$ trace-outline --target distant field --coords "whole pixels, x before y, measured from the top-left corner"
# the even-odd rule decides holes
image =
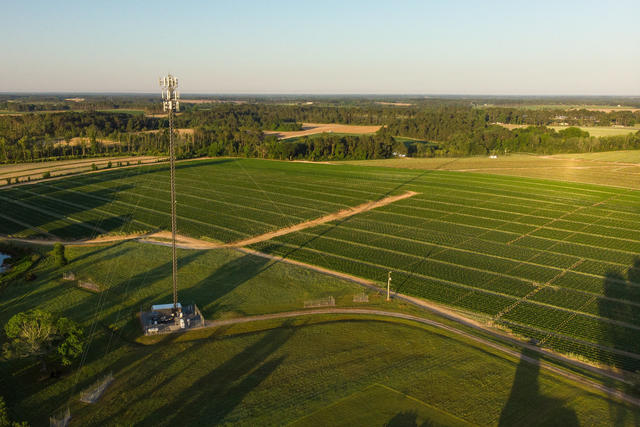
[[[303,130],[299,131],[262,131],[268,135],[275,135],[280,139],[285,139],[305,136],[323,133],[355,134],[371,134],[376,132],[382,127],[378,125],[370,126],[335,124],[303,123],[302,126]]]
[[[618,127],[600,127],[597,126],[593,127],[580,127],[580,129],[589,132],[590,136],[599,137],[610,136],[625,135],[636,132],[640,129],[633,127],[628,127],[624,128]],[[569,126],[548,126],[558,131],[566,128]]]
[[[477,107],[495,107],[512,108],[534,110],[542,110],[546,109],[553,110],[581,110],[609,112],[618,111],[640,111],[640,109],[635,107],[625,106],[599,105],[573,104],[485,104]]]
[[[139,161],[144,164],[155,162],[162,157],[154,156],[140,156],[138,157],[128,156],[126,157],[102,157],[82,159],[28,163],[6,164],[0,164],[0,185],[5,184],[6,179],[11,178],[14,183],[16,178],[23,182],[29,178],[33,180],[41,179],[44,173],[49,172],[52,177],[74,173],[80,173],[92,170],[91,164],[95,164],[99,168],[104,168],[110,162],[115,165],[119,162],[123,163],[130,162],[130,164],[135,164]]]
[[[629,135],[627,134],[638,132],[640,128],[636,126],[632,127],[597,126],[589,127],[581,126],[580,129],[589,132],[589,136],[600,137],[606,136]],[[502,126],[509,129],[525,128],[531,125],[500,124]],[[546,126],[559,131],[567,128],[570,126]]]
[[[634,369],[640,365],[639,261],[640,245],[640,192],[630,189],[476,173],[268,161],[249,159],[220,159],[179,163],[177,172],[178,226],[181,233],[228,242],[268,232],[391,195],[412,191],[420,194],[346,219],[286,235],[253,245],[253,249],[298,260],[385,284],[388,272],[394,271],[393,287],[401,292],[477,313],[494,324],[540,341],[543,346]],[[169,224],[168,171],[165,165],[120,170],[0,190],[1,214],[0,233],[20,236],[78,238],[107,233],[167,229]],[[474,159],[437,159],[442,167],[472,166]],[[565,162],[591,167],[593,161],[534,158],[549,165]],[[523,155],[505,159],[514,167],[527,168]],[[502,160],[482,159],[498,166]]]
[[[540,156],[516,154],[507,156],[500,156],[496,159],[491,159],[487,156],[483,156],[459,158],[404,158],[358,161],[336,162],[357,165],[379,166],[423,170],[446,170],[504,175],[558,180],[583,183],[616,186],[640,190],[640,150],[636,151],[620,151],[601,153],[567,154],[548,156]],[[619,162],[638,163],[638,165],[628,164],[624,166],[607,160],[616,158]],[[594,161],[587,162],[583,159],[589,159]]]

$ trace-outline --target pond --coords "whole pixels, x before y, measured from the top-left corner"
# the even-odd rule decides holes
[[[0,252],[0,273],[3,273],[5,270],[7,266],[3,264],[5,260],[10,258],[10,255]]]

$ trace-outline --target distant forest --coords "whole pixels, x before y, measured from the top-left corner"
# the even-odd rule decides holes
[[[176,127],[194,129],[179,134],[179,156],[184,158],[203,156],[237,156],[282,159],[326,160],[387,158],[400,155],[425,157],[500,154],[522,152],[544,154],[602,151],[624,149],[640,149],[640,131],[626,136],[594,137],[576,126],[632,126],[640,123],[640,111],[601,111],[468,105],[466,101],[422,103],[400,107],[356,99],[352,102],[307,104],[298,102],[213,103],[186,105],[185,111],[176,117]],[[125,154],[162,154],[168,150],[167,118],[132,112],[102,111],[91,108],[85,111],[47,112],[16,114],[0,114],[0,163],[67,158]],[[275,136],[263,134],[262,130],[299,131],[302,122],[333,123],[383,126],[375,135],[345,135],[323,134],[288,140],[278,140]],[[135,99],[119,103],[127,107],[150,104],[149,98]],[[548,127],[552,125],[574,126],[557,131]],[[41,105],[57,105],[62,101],[54,99]],[[1,101],[17,110],[18,102]],[[529,125],[509,130],[505,125]]]

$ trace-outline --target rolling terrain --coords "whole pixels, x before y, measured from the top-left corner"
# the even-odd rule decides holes
[[[640,206],[640,192],[630,189],[468,173],[266,161],[221,159],[181,163],[178,170],[179,230],[185,235],[222,242],[233,242],[266,233],[389,196],[411,191],[418,194],[375,209],[254,244],[249,248],[386,284],[387,272],[393,271],[393,290],[478,314],[484,321],[538,342],[541,346],[635,371],[640,361],[638,305],[640,235],[636,229]],[[168,227],[167,167],[159,165],[39,183],[0,191],[4,209],[0,233],[13,236],[63,238],[87,238],[106,233],[148,232]]]
[[[87,348],[83,357],[70,371],[54,378],[39,378],[37,360],[0,360],[1,387],[15,392],[5,395],[17,418],[30,421],[32,425],[43,425],[49,416],[70,407],[73,425],[136,424],[144,425],[207,424],[264,425],[294,423],[298,425],[357,424],[411,420],[451,425],[517,423],[532,419],[547,422],[592,424],[614,422],[631,426],[637,419],[637,408],[616,401],[605,393],[577,384],[543,368],[544,362],[534,353],[504,353],[475,340],[424,324],[372,315],[325,314],[308,315],[235,324],[170,336],[140,337],[138,313],[141,306],[171,300],[170,248],[124,241],[113,245],[67,247],[68,265],[58,269],[46,255],[33,270],[36,280],[1,284],[0,321],[4,322],[15,313],[36,307],[68,316],[80,323],[86,333]],[[196,301],[207,319],[224,321],[301,309],[305,300],[334,295],[337,307],[357,307],[411,313],[412,308],[396,301],[386,302],[382,296],[370,291],[368,303],[353,303],[352,296],[363,291],[357,285],[308,270],[227,249],[211,251],[179,250],[181,301]],[[97,403],[89,405],[78,401],[78,394],[110,372],[116,378]],[[92,279],[103,291],[99,293],[85,291],[75,283],[60,280],[63,271],[74,271],[79,279]],[[423,318],[429,313],[413,311]]]

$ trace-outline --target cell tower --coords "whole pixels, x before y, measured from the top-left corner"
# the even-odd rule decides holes
[[[151,311],[141,311],[141,320],[144,334],[149,335],[174,332],[180,330],[204,326],[204,319],[196,304],[182,305],[178,302],[177,287],[177,261],[176,238],[177,231],[176,212],[175,167],[175,144],[173,130],[173,121],[175,112],[179,111],[178,79],[170,74],[160,79],[160,85],[162,89],[163,109],[168,113],[169,125],[169,150],[170,172],[170,187],[172,248],[172,270],[173,304],[157,304],[151,306]]]
[[[176,239],[177,228],[176,215],[175,176],[175,147],[173,137],[173,121],[174,113],[179,111],[179,94],[177,90],[178,84],[178,79],[170,74],[168,76],[160,78],[160,85],[162,89],[163,107],[164,111],[168,113],[169,125],[169,144],[170,176],[171,220],[172,244],[172,272],[173,294],[173,315],[178,315],[182,308],[178,306],[177,291],[177,262]]]

